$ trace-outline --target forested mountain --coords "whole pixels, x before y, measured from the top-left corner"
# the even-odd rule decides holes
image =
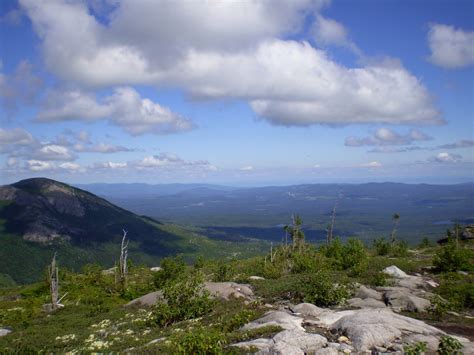
[[[221,248],[220,242],[211,241],[194,230],[182,228],[178,226],[161,223],[151,218],[134,214],[86,191],[53,180],[42,178],[35,178],[21,181],[13,184],[0,187],[0,266],[1,274],[9,275],[15,282],[35,281],[43,273],[44,267],[54,252],[58,252],[58,257],[61,262],[71,268],[76,269],[84,264],[92,262],[100,263],[105,266],[112,266],[117,258],[123,230],[127,230],[130,241],[130,252],[136,263],[156,264],[161,257],[182,253],[191,257],[205,252],[210,254],[233,253],[232,247]]]

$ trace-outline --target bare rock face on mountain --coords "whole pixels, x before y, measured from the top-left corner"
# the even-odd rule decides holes
[[[121,234],[122,228],[128,229],[131,234],[145,236],[151,240],[156,233],[155,229],[141,218],[128,211],[124,210],[93,194],[56,181],[44,178],[34,178],[20,181],[12,185],[0,186],[0,218],[5,220],[5,232],[15,235],[20,235],[26,240],[42,243],[50,243],[56,240],[66,240],[74,243],[93,242],[100,242],[113,240]]]

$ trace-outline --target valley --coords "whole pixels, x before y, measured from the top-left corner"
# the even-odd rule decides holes
[[[168,192],[164,192],[168,185],[128,184],[101,184],[81,185],[81,187],[107,199],[122,207],[139,214],[147,215],[162,221],[200,227],[206,235],[214,239],[222,238],[235,240],[251,238],[281,242],[283,237],[282,226],[289,223],[293,214],[302,216],[307,239],[316,242],[325,240],[333,209],[337,203],[335,226],[335,234],[342,238],[357,237],[369,243],[376,238],[388,236],[392,229],[392,215],[397,212],[401,217],[398,233],[400,237],[410,243],[415,244],[425,237],[435,240],[441,238],[454,223],[467,224],[474,222],[474,184],[441,185],[386,183],[372,183],[359,185],[341,184],[323,184],[245,188],[205,185],[173,185]]]

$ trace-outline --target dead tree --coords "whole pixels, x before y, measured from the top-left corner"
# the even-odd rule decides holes
[[[58,267],[56,265],[56,252],[53,257],[52,261],[48,269],[50,288],[51,300],[52,308],[56,310],[59,298],[58,290],[59,291]]]
[[[291,232],[290,234],[292,238],[293,245],[293,249],[297,248],[300,253],[304,242],[304,234],[302,230],[302,220],[299,215],[292,215],[292,220],[293,224],[291,228]]]
[[[120,281],[122,285],[123,289],[127,288],[126,287],[127,279],[128,268],[127,270],[128,245],[128,241],[126,237],[127,235],[127,231],[123,229],[123,236],[121,246],[121,251],[119,263],[119,269]]]
[[[333,237],[334,227],[335,222],[336,212],[338,205],[339,201],[343,196],[342,192],[340,190],[339,193],[334,205],[332,212],[331,221],[330,225],[328,226],[327,233],[327,245],[330,245],[332,241]]]
[[[327,245],[330,245],[332,241],[333,237],[333,232],[334,228],[335,220],[337,205],[338,201],[336,200],[335,204],[332,211],[331,223],[329,226],[327,233]]]
[[[271,242],[270,249],[270,261],[272,264],[277,253],[277,249],[276,248],[274,253],[273,250],[273,242]]]
[[[66,293],[59,299],[59,283],[58,268],[56,264],[56,252],[53,257],[52,261],[48,269],[48,276],[50,285],[51,305],[51,310],[56,310],[56,309],[64,307],[61,303],[62,299],[68,294]]]

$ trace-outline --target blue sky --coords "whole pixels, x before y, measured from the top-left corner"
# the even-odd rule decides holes
[[[332,1],[324,0],[209,2],[120,1],[116,0],[58,1],[13,0],[0,2],[0,154],[0,176],[2,184],[29,177],[44,176],[72,183],[105,182],[204,182],[238,185],[386,181],[452,183],[474,181],[474,127],[474,5],[472,1]]]

